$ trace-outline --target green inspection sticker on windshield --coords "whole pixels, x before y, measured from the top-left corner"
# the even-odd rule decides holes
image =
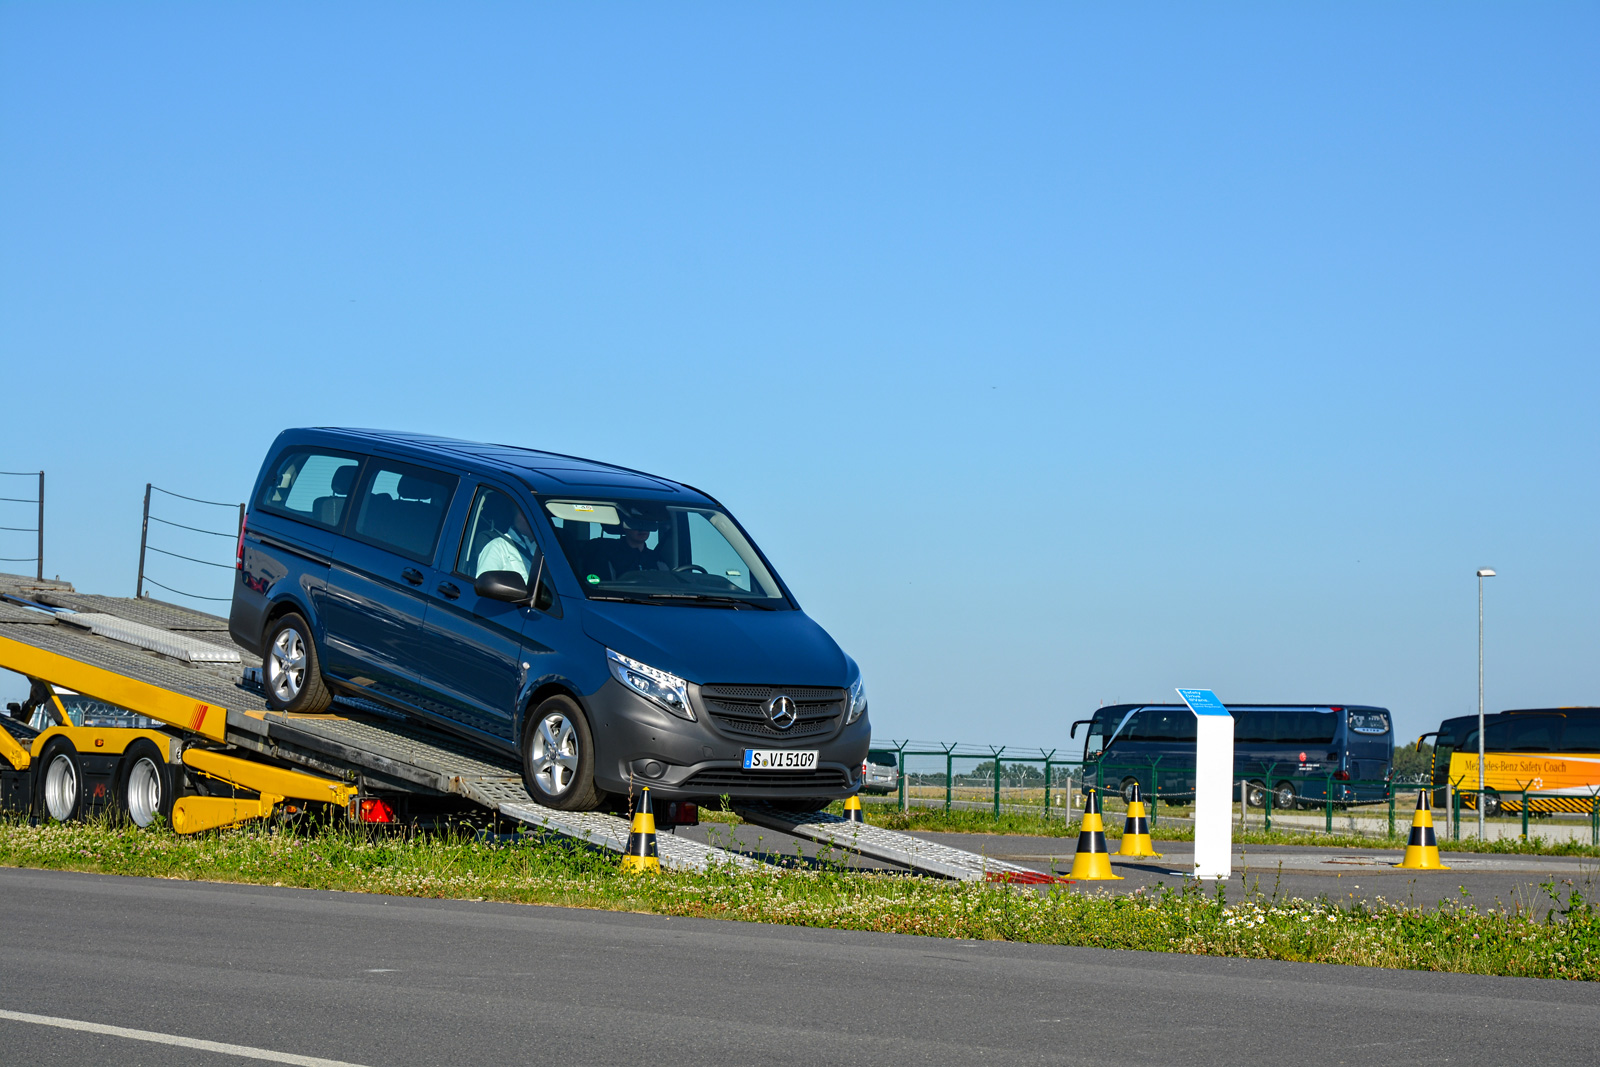
[[[599,576],[595,574],[590,574],[585,577],[587,582],[593,585],[599,584],[600,580]]]

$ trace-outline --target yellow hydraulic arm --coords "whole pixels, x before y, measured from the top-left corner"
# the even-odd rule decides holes
[[[9,762],[14,769],[19,771],[27,769],[31,762],[30,753],[7,731],[0,728],[0,757]]]
[[[30,677],[45,680],[91,697],[124,707],[172,726],[218,741],[225,739],[227,712],[223,707],[202,702],[190,697],[0,635],[0,666]]]
[[[190,748],[183,753],[183,762],[200,773],[233,786],[259,794],[259,798],[247,799],[220,797],[185,796],[175,800],[172,811],[172,826],[179,834],[189,834],[270,816],[278,804],[289,798],[332,804],[347,808],[358,792],[357,787],[304,773],[270,766],[216,752]]]

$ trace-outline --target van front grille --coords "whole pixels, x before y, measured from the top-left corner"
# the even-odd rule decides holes
[[[699,688],[700,700],[715,726],[728,733],[743,737],[755,737],[778,740],[814,737],[831,732],[844,709],[845,690],[830,688],[739,685],[706,685]],[[796,703],[796,722],[785,731],[773,727],[767,719],[764,706],[769,699],[778,694],[787,695]]]

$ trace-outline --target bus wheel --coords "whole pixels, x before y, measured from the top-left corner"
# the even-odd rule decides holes
[[[1125,804],[1130,804],[1133,802],[1135,790],[1139,788],[1139,784],[1137,780],[1131,776],[1122,780],[1120,787],[1120,793]]]
[[[64,822],[78,818],[82,810],[82,777],[76,752],[71,743],[58,737],[46,745],[38,765],[41,769],[37,787],[36,810],[53,821]]]
[[[1492,790],[1486,790],[1482,797],[1483,808],[1485,817],[1496,817],[1501,813],[1502,807],[1501,799],[1498,793]]]
[[[1264,807],[1267,790],[1265,783],[1260,781],[1253,780],[1248,783],[1246,791],[1247,806],[1257,808]]]
[[[146,828],[159,818],[169,819],[173,802],[170,770],[156,746],[148,740],[141,739],[130,745],[122,761],[118,795],[122,811],[137,827]]]

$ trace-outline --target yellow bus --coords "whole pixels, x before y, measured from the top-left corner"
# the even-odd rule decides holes
[[[1503,810],[1521,812],[1521,792],[1561,795],[1530,798],[1528,805],[1531,812],[1564,811],[1590,813],[1600,792],[1600,706],[1505,710],[1485,717],[1484,756],[1485,813],[1492,816]],[[1433,778],[1436,805],[1444,805],[1446,782],[1457,788],[1476,789],[1478,785],[1478,717],[1474,715],[1444,720],[1438,731],[1422,735],[1418,742],[1436,736]],[[1462,796],[1462,807],[1476,809],[1476,795],[1469,793]]]

